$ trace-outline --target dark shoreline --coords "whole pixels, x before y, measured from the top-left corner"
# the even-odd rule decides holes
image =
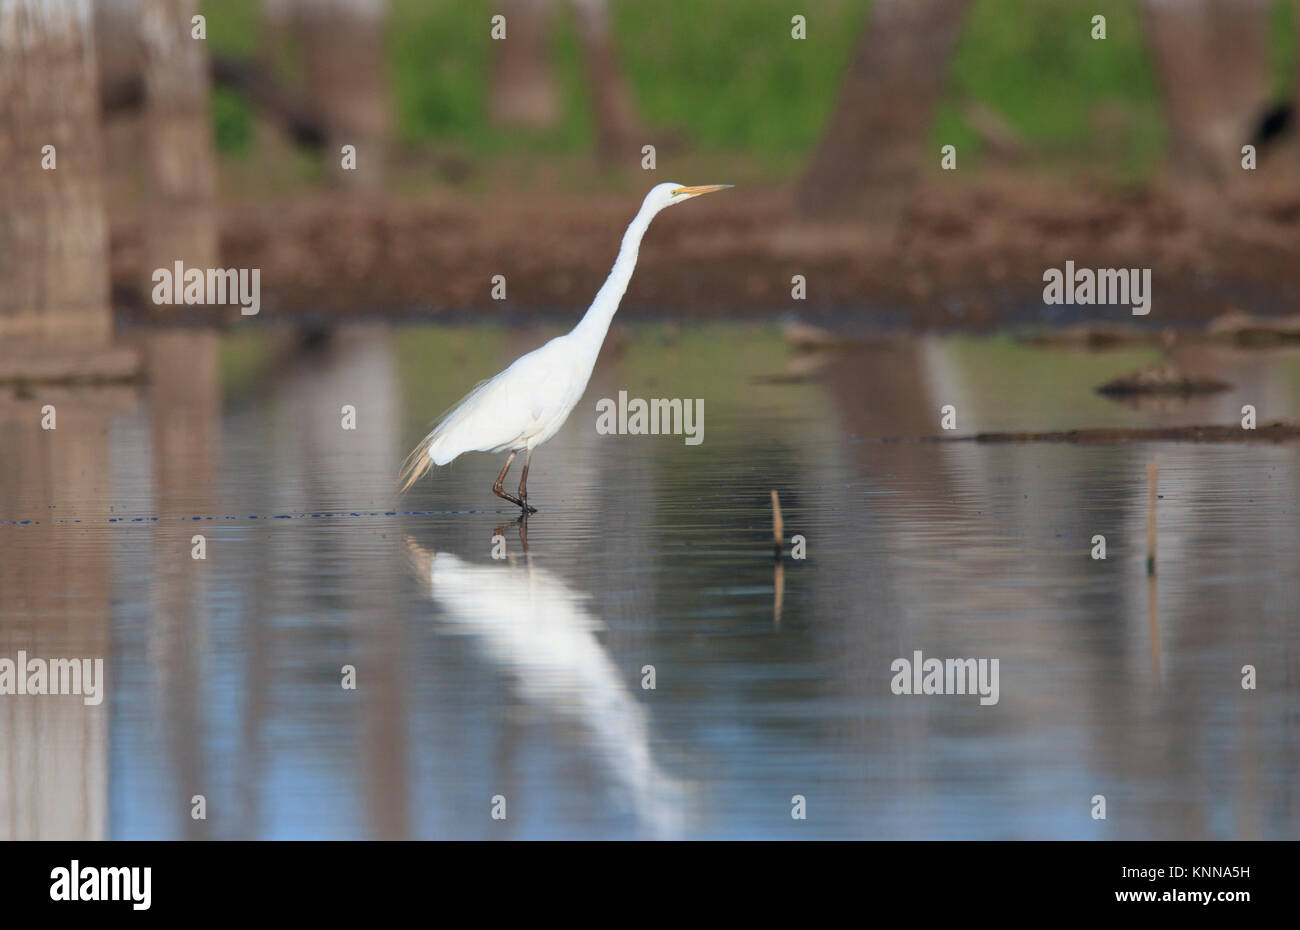
[[[791,313],[811,323],[909,330],[980,330],[1023,325],[1052,327],[1101,323],[1137,328],[1194,327],[1231,311],[1270,315],[1300,311],[1300,193],[1238,192],[1233,199],[1188,206],[1153,191],[1079,193],[1038,185],[986,185],[923,190],[904,226],[892,237],[866,224],[817,225],[798,222],[789,191],[737,191],[665,218],[647,239],[620,315],[625,320],[761,319]],[[630,196],[601,195],[587,198],[427,195],[419,198],[370,200],[340,198],[229,207],[220,215],[222,263],[227,267],[262,269],[262,316],[336,322],[381,318],[394,322],[577,319],[605,278],[634,203]],[[1044,305],[1042,273],[1069,260],[1085,268],[1151,268],[1154,294],[1149,316],[1134,316],[1128,306]],[[239,317],[235,308],[156,308],[148,304],[138,222],[126,217],[113,226],[112,271],[117,319],[127,323],[170,322],[175,314],[200,323]],[[489,299],[490,279],[498,273],[507,277],[507,301]],[[791,278],[798,273],[807,279],[807,300],[791,299]]]

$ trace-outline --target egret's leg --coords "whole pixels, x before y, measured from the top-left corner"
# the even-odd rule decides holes
[[[522,547],[522,551],[526,555],[528,551],[527,528],[527,514],[522,512],[519,516],[510,521],[501,524],[494,529],[494,536],[506,534],[510,527],[516,527],[518,531]]]
[[[521,475],[521,479],[518,491],[520,506],[524,509],[525,514],[537,512],[536,509],[527,504],[527,494],[526,485],[532,451],[531,449],[526,451],[525,461]]]
[[[520,500],[504,491],[503,486],[504,479],[518,452],[512,451],[511,452],[493,487],[493,493],[499,497],[521,507],[525,506]]]

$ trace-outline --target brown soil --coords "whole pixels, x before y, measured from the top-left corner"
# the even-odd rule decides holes
[[[646,313],[673,318],[756,315],[787,311],[825,322],[833,311],[863,311],[852,318],[865,323],[922,327],[977,327],[1049,318],[1042,303],[1043,271],[1072,259],[1078,267],[1148,267],[1154,270],[1152,314],[1140,319],[1116,307],[1067,307],[1075,320],[1112,320],[1149,327],[1205,321],[1232,310],[1260,313],[1294,312],[1300,301],[1300,192],[1250,192],[1191,202],[1153,190],[1136,193],[1070,190],[1047,185],[988,181],[975,186],[946,185],[922,190],[904,227],[892,237],[868,225],[822,225],[799,222],[787,190],[738,189],[671,210],[656,221],[643,246],[638,270],[624,302],[627,318]],[[482,196],[441,194],[381,201],[334,197],[224,208],[220,242],[225,266],[262,269],[262,322],[296,315],[349,316],[381,314],[499,315],[501,311],[553,311],[569,316],[583,311],[609,270],[625,225],[639,204],[639,195],[594,195],[577,200],[559,195]],[[121,314],[135,320],[211,319],[207,310],[149,306],[138,224],[129,219],[114,223],[112,258],[116,298]],[[507,278],[508,300],[489,299],[492,275]],[[791,278],[798,273],[807,278],[807,301],[791,299]],[[223,309],[221,319],[238,320],[238,311]]]

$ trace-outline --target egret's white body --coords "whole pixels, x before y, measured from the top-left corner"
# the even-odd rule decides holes
[[[607,332],[634,271],[641,241],[654,216],[669,206],[730,185],[687,187],[665,182],[652,188],[626,231],[614,266],[582,320],[569,332],[518,358],[505,370],[478,385],[437,423],[406,460],[401,477],[404,491],[433,467],[446,465],[465,452],[511,453],[493,491],[530,512],[526,499],[527,458],[518,500],[500,489],[515,454],[522,451],[530,458],[532,450],[557,434],[584,393]]]
[[[594,364],[594,355],[589,357],[565,334],[518,359],[498,375],[481,383],[449,415],[432,435],[427,454],[435,466],[444,466],[464,452],[472,451],[497,453],[530,450],[551,438],[562,426],[584,391]]]

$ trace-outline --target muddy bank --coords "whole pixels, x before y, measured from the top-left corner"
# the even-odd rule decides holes
[[[1143,326],[1197,324],[1233,310],[1264,314],[1293,312],[1300,303],[1300,189],[1284,194],[1246,191],[1193,206],[1157,191],[1103,193],[990,182],[977,186],[931,187],[921,193],[906,223],[892,239],[868,225],[818,225],[798,222],[789,191],[740,189],[671,210],[658,217],[643,246],[638,270],[624,302],[625,312],[685,319],[795,312],[810,320],[855,317],[872,325],[948,328],[1035,321],[1064,324],[1106,320]],[[220,220],[221,259],[227,267],[261,268],[262,322],[301,315],[446,317],[548,312],[569,316],[586,308],[613,261],[621,234],[640,201],[637,194],[583,197],[435,195],[377,201],[322,197],[285,203],[226,206]],[[1150,316],[1135,318],[1127,307],[1044,306],[1043,271],[1069,261],[1081,268],[1151,267],[1154,294]],[[238,319],[237,312],[153,307],[149,301],[137,220],[115,221],[111,262],[118,315],[132,321]],[[506,276],[507,300],[490,299],[492,276]],[[806,276],[807,300],[791,299],[791,278]]]

